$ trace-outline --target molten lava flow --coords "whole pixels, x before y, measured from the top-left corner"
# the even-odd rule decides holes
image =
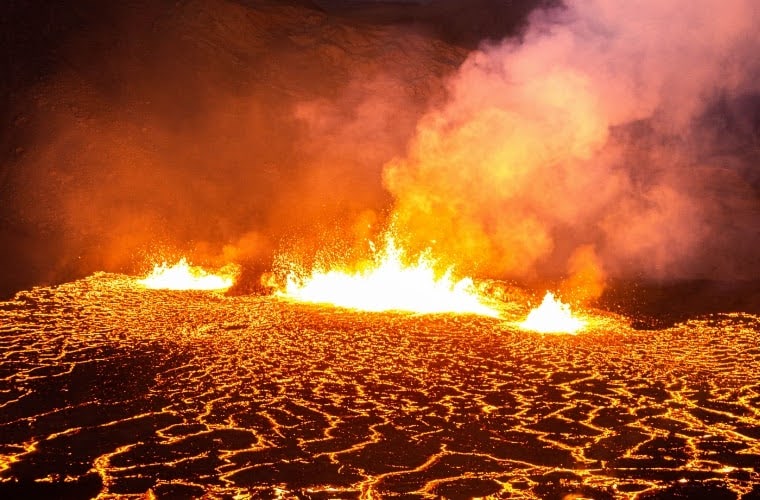
[[[277,294],[297,301],[330,304],[337,306],[373,312],[394,310],[421,313],[465,313],[498,317],[500,312],[486,304],[487,300],[477,292],[471,278],[465,278],[458,281],[453,280],[451,269],[438,278],[434,269],[436,262],[427,252],[420,256],[416,263],[410,265],[403,262],[404,251],[398,247],[393,237],[386,234],[384,249],[375,253],[369,265],[361,271],[351,272],[337,269],[317,270],[306,276],[291,270],[287,275],[284,289]]]
[[[551,292],[547,292],[540,306],[531,310],[526,319],[518,325],[522,328],[543,333],[575,333],[585,327],[585,322],[573,316],[569,306],[556,299]]]
[[[137,281],[148,288],[155,289],[186,290],[224,290],[229,288],[234,284],[238,270],[236,266],[226,266],[215,273],[211,273],[198,266],[190,265],[184,257],[179,262],[171,266],[166,263],[156,265],[151,274]]]

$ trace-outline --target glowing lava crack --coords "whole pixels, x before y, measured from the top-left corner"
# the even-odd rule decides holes
[[[471,278],[466,278],[454,281],[451,268],[438,278],[434,268],[437,262],[425,251],[414,264],[404,264],[404,251],[398,247],[392,237],[386,235],[385,248],[375,254],[369,266],[363,270],[351,273],[340,269],[315,270],[308,276],[292,270],[287,274],[284,289],[278,292],[279,296],[298,301],[327,304],[364,311],[404,311],[424,314],[437,313],[462,313],[498,317],[500,312],[487,304],[488,300],[480,295]]]

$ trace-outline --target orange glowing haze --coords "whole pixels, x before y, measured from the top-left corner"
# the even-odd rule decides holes
[[[588,275],[624,277],[691,277],[712,271],[722,278],[748,272],[739,262],[756,262],[756,258],[717,259],[716,244],[727,251],[743,240],[738,227],[750,227],[750,211],[732,209],[723,197],[730,196],[756,211],[759,202],[746,183],[757,165],[729,152],[753,150],[749,137],[756,137],[758,42],[756,32],[760,11],[755,0],[730,0],[719,5],[703,0],[692,2],[635,2],[567,0],[561,8],[535,10],[523,35],[484,45],[471,53],[447,83],[447,100],[433,106],[419,121],[405,153],[385,164],[382,179],[395,200],[394,212],[399,228],[407,231],[411,245],[433,245],[436,255],[466,273],[485,273],[519,280],[536,275],[566,275],[572,272],[574,250],[593,254],[587,263]]]
[[[491,304],[488,298],[480,294],[470,278],[454,279],[451,267],[440,276],[435,270],[437,262],[428,251],[421,254],[416,262],[406,263],[404,250],[399,247],[392,235],[386,234],[383,248],[373,253],[371,261],[356,272],[345,266],[326,269],[314,269],[310,274],[293,268],[286,274],[284,287],[276,293],[282,297],[303,302],[320,303],[366,311],[404,311],[423,314],[438,313],[459,313],[498,317],[500,312]]]
[[[170,266],[166,262],[156,265],[152,271],[144,278],[137,281],[147,288],[156,289],[183,290],[225,290],[231,287],[235,282],[238,272],[237,266],[231,265],[226,266],[213,273],[206,270],[201,267],[190,265],[184,257],[175,264]]]
[[[207,262],[239,262],[253,288],[281,242],[296,240],[307,254],[332,226],[338,239],[368,236],[351,232],[367,211],[378,215],[378,225],[393,219],[407,255],[416,257],[424,249],[459,275],[524,283],[556,283],[562,297],[593,300],[602,293],[605,280],[638,281],[709,280],[742,281],[760,278],[757,223],[760,206],[757,148],[760,101],[760,3],[756,0],[644,0],[637,2],[594,0],[484,2],[535,8],[526,19],[483,15],[496,24],[519,23],[474,47],[412,23],[367,24],[298,5],[310,2],[94,2],[88,17],[96,29],[63,29],[55,50],[67,59],[27,89],[13,89],[7,164],[3,201],[2,248],[11,258],[0,258],[0,284],[64,281],[99,270],[114,271],[133,268],[136,257],[160,244]],[[462,0],[424,3],[443,13]],[[37,65],[41,57],[17,57],[9,62]]]

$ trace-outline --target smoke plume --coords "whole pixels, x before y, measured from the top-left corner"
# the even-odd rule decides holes
[[[383,182],[395,198],[396,220],[415,247],[433,246],[435,253],[468,272],[527,280],[566,275],[589,295],[598,294],[603,272],[618,278],[670,279],[693,278],[730,279],[758,277],[758,181],[760,130],[760,49],[758,3],[751,0],[670,2],[650,1],[623,3],[611,0],[568,0],[563,7],[535,11],[522,35],[486,45],[471,53],[448,84],[448,101],[428,112],[419,123],[406,155],[385,165]]]
[[[426,248],[462,273],[527,282],[567,278],[562,288],[579,299],[597,296],[605,277],[660,279],[696,278],[730,279],[759,277],[760,161],[760,48],[758,8],[752,0],[655,2],[569,1],[563,6],[535,10],[525,25],[523,15],[546,1],[503,2],[484,0],[479,10],[454,0],[416,5],[373,3],[371,13],[390,13],[380,22],[325,13],[309,2],[204,0],[108,3],[72,0],[27,17],[22,36],[8,55],[12,85],[0,84],[10,126],[2,131],[0,251],[3,279],[0,295],[36,283],[64,281],[99,270],[141,272],[153,261],[185,255],[196,264],[240,263],[252,284],[272,265],[273,254],[283,244],[307,255],[339,238],[362,249],[390,215],[410,254]],[[468,52],[480,31],[495,38]],[[35,26],[51,32],[33,45]],[[457,30],[482,25],[483,30],[457,37]],[[28,61],[16,57],[23,47]]]

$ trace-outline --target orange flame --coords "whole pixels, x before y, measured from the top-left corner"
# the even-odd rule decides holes
[[[225,290],[231,287],[237,278],[238,268],[234,265],[229,265],[220,269],[215,273],[211,273],[200,267],[190,265],[184,257],[170,267],[166,262],[155,266],[151,273],[144,278],[138,280],[138,282],[148,288],[155,289],[186,290]]]
[[[404,251],[398,247],[394,238],[386,234],[384,248],[374,254],[371,262],[362,270],[353,272],[342,269],[317,269],[307,276],[293,270],[287,274],[284,289],[277,292],[279,296],[302,302],[320,303],[359,310],[374,312],[396,310],[423,314],[440,313],[463,313],[499,317],[499,311],[487,304],[488,300],[479,294],[471,278],[454,280],[451,268],[438,278],[434,269],[437,263],[430,255],[430,251],[424,252],[414,264],[404,263]]]
[[[518,325],[522,328],[542,333],[566,333],[573,334],[581,330],[586,326],[586,322],[574,316],[571,311],[569,305],[563,303],[554,297],[551,292],[547,292],[540,306],[531,310],[526,319]]]

